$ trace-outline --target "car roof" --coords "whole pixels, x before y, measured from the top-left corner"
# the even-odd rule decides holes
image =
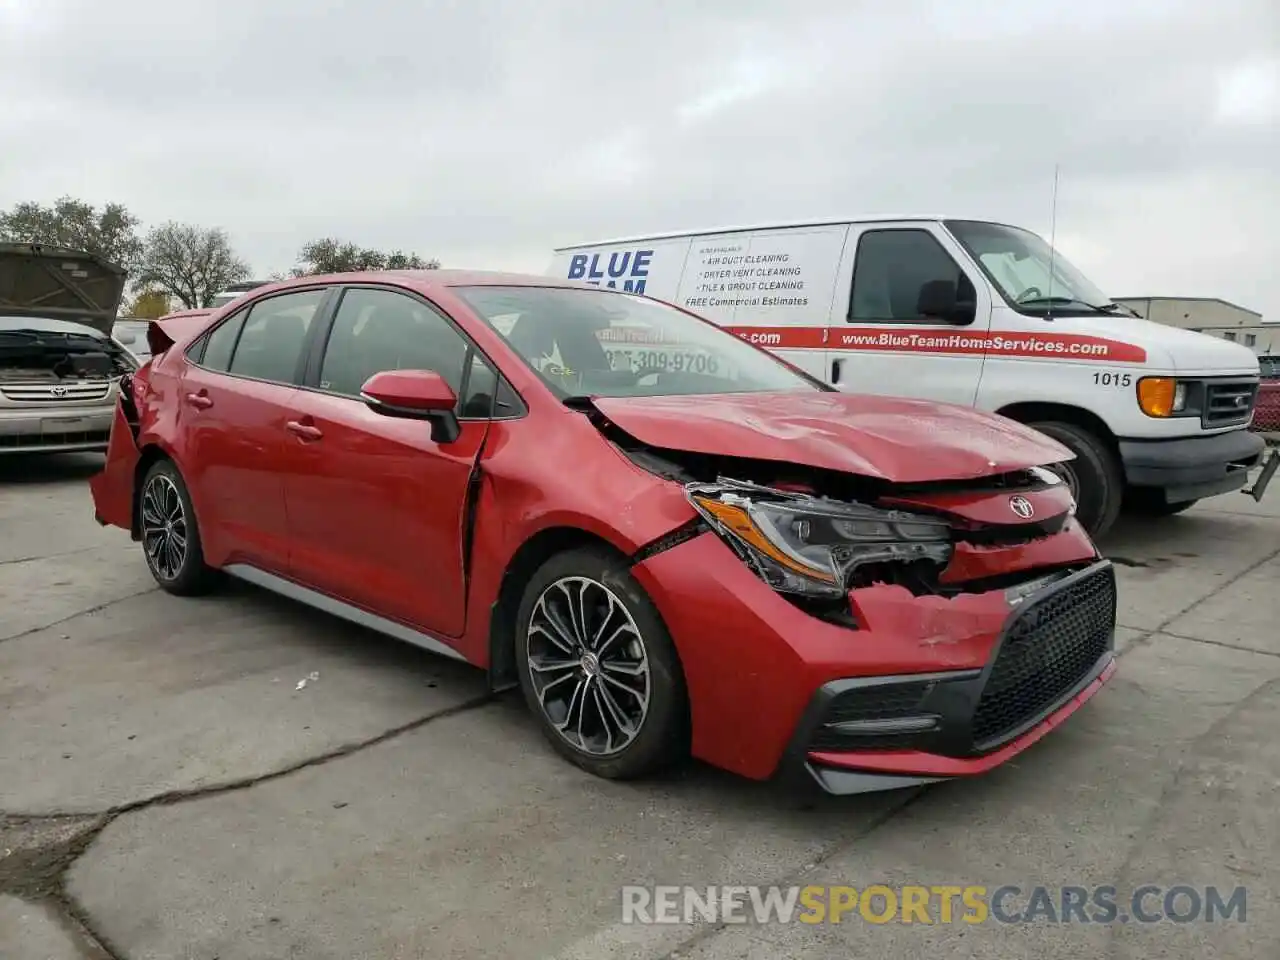
[[[451,288],[473,286],[546,287],[624,293],[609,288],[578,281],[533,274],[493,271],[447,269],[362,271],[301,277],[277,282],[257,289],[253,293],[265,293],[324,283],[373,284],[384,283],[410,287],[427,295]]]

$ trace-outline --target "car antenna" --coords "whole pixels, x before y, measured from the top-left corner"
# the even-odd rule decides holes
[[[1052,285],[1054,280],[1054,273],[1056,253],[1056,211],[1059,180],[1059,164],[1055,163],[1054,171],[1051,206],[1050,253],[1049,270],[1049,278],[1045,320],[1053,321]]]

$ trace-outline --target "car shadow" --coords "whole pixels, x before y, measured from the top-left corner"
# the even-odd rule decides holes
[[[713,767],[691,758],[657,774],[631,781],[603,781],[601,787],[619,795],[677,799],[685,808],[713,811],[731,809],[754,818],[781,819],[802,815],[829,830],[838,830],[857,810],[872,812],[907,802],[919,792],[919,788],[853,796],[830,796],[807,777],[783,780],[752,781]],[[344,620],[259,587],[230,578],[213,595],[185,601],[199,603],[218,603],[234,598],[267,620],[287,619],[307,646],[356,666],[401,670],[421,678],[425,685],[459,692],[468,700],[483,690],[484,673],[478,668],[427,651]],[[543,737],[518,688],[492,694],[487,707],[504,731],[503,741],[511,745],[513,763],[528,752],[545,752],[547,757],[563,763]]]
[[[104,458],[103,454],[87,453],[67,453],[63,454],[7,454],[0,457],[0,485],[75,482],[85,481],[103,468]]]

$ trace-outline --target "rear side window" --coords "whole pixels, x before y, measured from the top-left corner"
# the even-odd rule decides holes
[[[231,374],[282,383],[293,382],[297,373],[311,322],[326,292],[323,288],[284,294],[257,302],[250,309],[243,323],[228,369]]]
[[[931,233],[917,229],[890,229],[866,231],[858,241],[852,285],[849,317],[850,321],[938,323],[939,319],[925,317],[918,309],[921,290],[926,284],[936,281],[947,281],[955,285],[960,300],[972,300],[975,296],[972,284],[956,262]]]
[[[225,321],[208,335],[199,360],[200,364],[208,369],[220,372],[226,372],[229,366],[236,342],[247,315],[245,311],[241,312]]]

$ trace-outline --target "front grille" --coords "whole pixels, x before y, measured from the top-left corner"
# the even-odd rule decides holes
[[[810,744],[813,749],[906,749],[919,742],[919,733],[855,733],[833,729],[829,725],[850,722],[879,721],[919,717],[929,713],[921,707],[924,697],[935,686],[932,681],[875,685],[847,690],[833,698],[822,717],[822,723],[815,732]]]
[[[1204,427],[1219,427],[1248,422],[1252,413],[1258,387],[1257,380],[1241,380],[1237,381],[1209,381],[1205,383],[1205,400],[1202,412],[1202,423]]]
[[[1031,600],[1006,631],[972,719],[972,739],[978,753],[990,749],[1042,717],[1076,689],[1113,643],[1116,605],[1114,570],[1109,565],[1038,600]]]
[[[56,383],[34,384],[7,384],[0,387],[0,394],[6,399],[17,402],[52,403],[63,401],[92,401],[104,399],[108,396],[111,384],[108,380],[84,380]]]

